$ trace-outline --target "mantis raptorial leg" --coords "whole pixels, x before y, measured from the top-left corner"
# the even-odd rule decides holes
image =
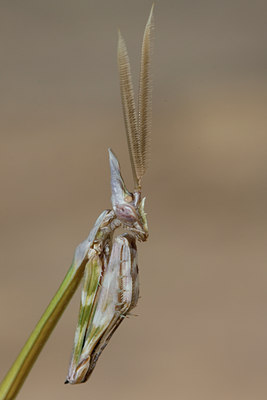
[[[151,127],[151,85],[150,70],[151,48],[151,35],[153,24],[153,6],[145,28],[142,47],[140,81],[137,108],[135,102],[129,60],[125,43],[120,33],[118,43],[118,61],[122,104],[129,152],[135,187],[133,193],[127,190],[121,175],[119,163],[113,152],[109,148],[109,158],[111,175],[112,209],[104,211],[97,220],[94,227],[86,240],[77,246],[71,266],[64,280],[9,371],[0,385],[0,400],[10,400],[14,399],[44,345],[75,291],[84,275],[84,279],[78,324],[75,334],[73,352],[66,383],[78,383],[85,382],[91,374],[100,355],[115,331],[128,313],[137,303],[139,295],[139,288],[136,241],[146,241],[148,236],[148,229],[146,215],[144,210],[145,198],[141,199],[141,181],[147,167],[148,139]],[[130,232],[113,239],[114,231],[120,226],[125,228]]]

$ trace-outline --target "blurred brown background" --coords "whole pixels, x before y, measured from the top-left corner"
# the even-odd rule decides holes
[[[139,315],[124,322],[101,357],[89,383],[74,387],[64,385],[78,313],[79,292],[70,304],[33,369],[20,394],[19,399],[109,399],[259,400],[267,397],[267,112],[266,1],[165,1],[155,1],[155,40],[153,62],[154,85],[152,150],[150,167],[144,180],[150,229],[149,243],[138,246],[142,297],[136,310]],[[132,183],[120,103],[116,55],[117,27],[121,30],[127,42],[136,84],[138,79],[141,39],[152,1],[118,1],[2,0],[0,4],[0,66],[1,74],[0,119],[1,133],[0,164],[1,188],[0,375],[4,375],[60,283],[71,262],[75,246],[86,237],[100,212],[110,206],[109,169],[106,149],[111,146],[119,157],[128,186]]]

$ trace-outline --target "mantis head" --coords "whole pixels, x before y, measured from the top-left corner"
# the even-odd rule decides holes
[[[145,198],[141,199],[141,194],[140,190],[136,190],[132,193],[128,191],[121,175],[119,162],[113,152],[109,148],[109,157],[111,176],[111,186],[112,196],[111,198],[113,209],[119,221],[127,228],[141,241],[146,241],[148,234],[148,230],[146,214],[144,210]]]

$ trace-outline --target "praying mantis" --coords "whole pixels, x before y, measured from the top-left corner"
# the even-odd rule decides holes
[[[61,285],[9,371],[0,386],[0,400],[9,400],[14,399],[27,376],[32,366],[83,277],[83,283],[78,321],[74,339],[74,344],[70,364],[65,383],[76,384],[85,382],[90,376],[95,367],[99,357],[117,328],[138,302],[139,294],[139,284],[136,241],[146,242],[148,235],[148,228],[146,214],[144,208],[146,199],[141,197],[141,183],[147,168],[148,142],[151,126],[151,76],[150,72],[151,58],[151,40],[153,25],[153,5],[143,35],[138,103],[137,108],[135,102],[129,60],[125,42],[119,31],[118,46],[118,62],[123,113],[130,159],[133,174],[134,188],[133,193],[128,191],[122,177],[119,163],[114,153],[109,148],[109,160],[111,176],[112,209],[106,210],[99,216],[87,239],[77,246],[71,266]],[[127,232],[114,238],[115,230],[120,227],[124,227]]]

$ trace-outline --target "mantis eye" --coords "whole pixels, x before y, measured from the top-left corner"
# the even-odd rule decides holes
[[[127,195],[124,199],[127,203],[131,203],[133,200],[133,199],[132,195]]]

